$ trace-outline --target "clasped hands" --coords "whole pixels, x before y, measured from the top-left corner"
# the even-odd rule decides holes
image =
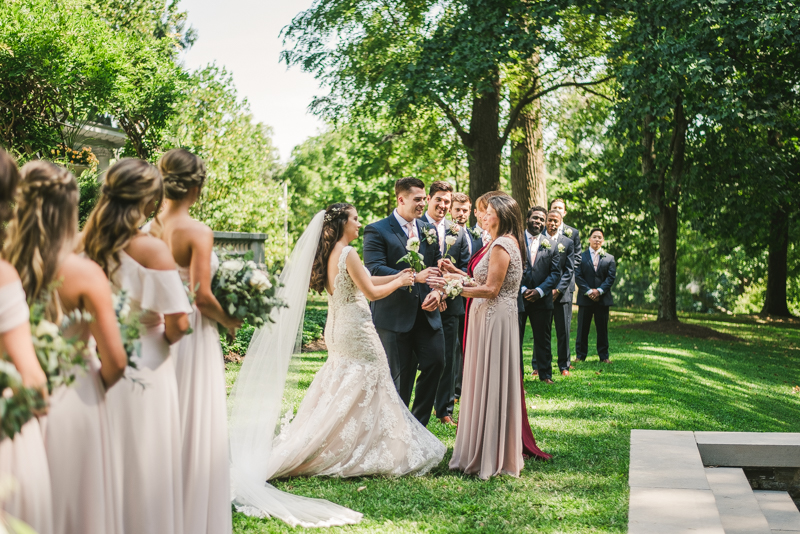
[[[600,298],[602,294],[600,293],[598,289],[591,289],[588,294],[587,296],[594,301],[599,301]]]

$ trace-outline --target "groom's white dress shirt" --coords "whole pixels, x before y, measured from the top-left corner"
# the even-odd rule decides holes
[[[528,248],[529,259],[530,261],[532,251],[538,251],[540,245],[543,237],[543,232],[534,237],[527,229],[525,232]],[[541,298],[545,295],[543,291],[539,286],[535,288],[539,293]],[[521,293],[524,293],[528,288],[524,286],[520,287]]]
[[[445,232],[446,231],[445,224],[445,220],[444,218],[438,223],[431,218],[426,211],[425,216],[426,220],[436,228],[439,240],[439,245],[440,251],[444,256]]]

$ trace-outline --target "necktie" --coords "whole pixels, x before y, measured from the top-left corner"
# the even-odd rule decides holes
[[[596,272],[598,268],[599,261],[600,255],[599,257],[599,252],[595,252],[593,255],[593,265],[595,272]]]
[[[530,258],[532,268],[534,265],[538,250],[538,238],[534,238],[531,240],[530,247],[531,251],[530,252],[531,260]]]
[[[415,230],[415,226],[414,222],[408,222],[406,226],[408,230],[408,237],[411,238],[416,237]]]

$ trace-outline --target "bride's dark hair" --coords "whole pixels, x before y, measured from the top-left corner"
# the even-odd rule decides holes
[[[336,203],[329,206],[325,212],[324,221],[319,243],[314,260],[312,268],[310,287],[313,290],[321,294],[326,290],[327,272],[327,267],[331,252],[335,245],[341,238],[344,232],[345,226],[349,218],[351,211],[355,210],[353,205],[346,203]]]

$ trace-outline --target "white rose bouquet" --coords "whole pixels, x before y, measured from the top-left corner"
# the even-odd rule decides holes
[[[140,314],[132,314],[131,312],[129,296],[125,290],[121,290],[117,293],[113,293],[112,298],[113,304],[117,319],[122,341],[128,357],[128,365],[134,369],[138,368],[136,362],[132,359],[134,355],[139,356],[141,353],[141,331]]]
[[[2,416],[0,423],[1,439],[6,438],[13,439],[14,435],[20,432],[23,425],[38,414],[43,414],[46,409],[46,403],[41,392],[35,389],[29,388],[23,386],[21,377],[13,364],[0,359],[0,412]]]
[[[60,327],[45,318],[46,302],[36,302],[30,306],[30,320],[33,346],[40,364],[47,375],[48,383],[48,390],[51,392],[61,385],[69,386],[75,379],[79,369],[87,370],[88,366],[85,355],[86,343],[76,338],[65,339],[62,332],[71,324],[81,322],[91,322],[93,317],[87,312],[81,313],[79,309],[64,317]]]
[[[406,263],[417,273],[421,272],[425,268],[424,263],[424,257],[419,253],[420,241],[418,237],[412,237],[407,240],[406,246],[407,254],[398,260],[397,264]],[[409,293],[413,290],[413,285],[408,288]]]
[[[452,299],[462,294],[464,287],[474,287],[477,285],[473,278],[459,275],[445,275],[446,281],[445,285],[442,289],[446,298]]]
[[[228,314],[257,328],[261,327],[268,321],[273,322],[270,315],[274,308],[286,307],[286,303],[276,296],[278,283],[276,278],[258,267],[255,262],[232,259],[223,262],[214,277],[211,284],[212,292]]]

